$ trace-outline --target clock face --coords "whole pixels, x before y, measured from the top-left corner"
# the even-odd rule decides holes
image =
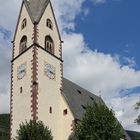
[[[26,72],[26,64],[23,64],[19,66],[17,70],[17,75],[18,79],[21,79],[25,76]]]
[[[55,67],[49,64],[45,64],[45,66],[44,70],[46,75],[51,79],[55,79]]]

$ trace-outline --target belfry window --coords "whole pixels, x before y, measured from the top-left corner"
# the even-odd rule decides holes
[[[23,36],[20,42],[19,51],[20,54],[26,50],[27,48],[27,37],[25,36]]]
[[[46,24],[46,26],[53,30],[53,28],[52,21],[49,19],[47,19]]]
[[[23,29],[27,26],[27,22],[26,18],[24,18],[21,25],[21,29]]]
[[[52,54],[54,54],[54,43],[51,37],[50,36],[46,36],[45,39],[45,50],[51,53]]]

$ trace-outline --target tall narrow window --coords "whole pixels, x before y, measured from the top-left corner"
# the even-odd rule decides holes
[[[52,21],[49,19],[47,19],[46,23],[47,27],[48,27],[53,30],[53,28]]]
[[[52,54],[54,54],[54,43],[51,37],[50,36],[46,36],[45,39],[45,50],[46,50]]]
[[[23,91],[23,88],[21,86],[20,88],[20,93],[24,92]]]
[[[21,29],[24,29],[26,27],[27,23],[27,22],[26,18],[24,18],[21,25]]]
[[[52,114],[52,107],[49,108],[49,113]]]
[[[19,54],[20,53],[24,52],[27,48],[27,37],[25,36],[23,36],[20,42],[19,50]]]

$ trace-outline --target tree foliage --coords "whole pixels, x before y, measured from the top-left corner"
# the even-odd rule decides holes
[[[96,105],[89,106],[87,107],[86,112],[82,120],[76,125],[74,133],[70,136],[69,140],[118,140],[122,135],[123,137],[123,131],[122,127],[117,120],[114,115],[114,113],[113,111],[108,109],[105,105],[101,105],[94,104]]]
[[[17,131],[17,135],[16,140],[53,140],[53,138],[51,132],[48,128],[49,127],[47,127],[40,121],[32,121],[32,120],[28,123],[27,121],[24,125],[24,123],[21,124],[19,130]]]
[[[138,103],[137,101],[135,108],[137,111],[140,110],[140,100]],[[139,126],[140,124],[140,116],[139,114],[135,121],[135,124],[136,122]]]

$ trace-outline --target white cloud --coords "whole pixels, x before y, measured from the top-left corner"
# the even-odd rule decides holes
[[[131,130],[140,131],[140,127],[136,124],[135,125],[134,121],[137,117],[139,113],[140,115],[140,112],[135,110],[134,108],[136,103],[137,102],[139,97],[140,97],[140,93],[139,95],[137,94],[134,94],[130,95],[126,97],[121,98],[119,97],[111,99],[108,103],[109,106],[113,106],[113,109],[116,110],[116,115],[119,120],[124,127],[128,130]]]
[[[60,29],[61,32],[65,30],[66,29],[70,29],[74,30],[75,29],[75,25],[74,21],[76,17],[82,10],[82,4],[86,1],[84,0],[75,0],[77,1],[73,0],[67,1],[68,0],[63,0],[55,1],[57,0],[52,0],[52,1],[54,8],[55,13],[58,20],[59,25]]]
[[[121,90],[130,89],[140,85],[140,71],[136,71],[134,68],[136,62],[132,59],[126,59],[127,65],[122,65],[118,56],[118,55],[113,56],[109,54],[105,54],[101,52],[94,50],[90,50],[84,40],[84,37],[82,33],[75,33],[75,20],[78,15],[83,12],[83,4],[86,0],[76,0],[78,1],[73,0],[69,1],[65,0],[52,0],[54,8],[57,18],[62,35],[62,38],[65,42],[63,47],[64,69],[64,74],[65,76],[93,92],[93,93],[98,95],[101,94],[104,99],[105,99],[109,106],[113,106],[117,113],[119,120],[122,121],[123,119],[123,125],[127,128],[133,129],[134,130],[138,128],[132,123],[134,115],[126,111],[133,109],[132,105],[136,102],[137,96],[126,97],[122,99],[119,97],[119,93]],[[3,36],[0,32],[0,69],[0,88],[4,90],[0,90],[0,108],[0,112],[5,112],[9,111],[8,106],[9,108],[9,87],[4,84],[5,83],[9,84],[8,82],[10,78],[10,63],[11,51],[10,44],[4,40]],[[10,1],[6,0],[4,1],[0,0],[4,5],[0,5],[0,22],[1,20],[0,26],[4,27],[5,29],[12,30],[12,32],[15,27],[15,23],[19,12],[21,1],[13,0]],[[100,3],[104,3],[106,0],[92,0],[95,4]],[[85,10],[85,15],[88,14],[89,10],[87,7]],[[121,106],[129,109],[124,112]],[[69,28],[72,32],[66,32]],[[130,119],[131,123],[126,120]]]
[[[117,95],[121,90],[133,88],[137,86],[140,86],[140,71],[136,71],[128,65],[123,66],[116,57],[109,55],[111,54],[106,54],[99,52],[90,50],[90,49],[86,47],[86,45],[84,41],[84,37],[80,34],[70,33],[72,34],[66,34],[63,36],[65,41],[63,49],[64,58],[65,62],[64,64],[65,68],[65,76],[74,81],[85,87],[96,94],[99,91],[101,91],[104,98],[113,97]]]

